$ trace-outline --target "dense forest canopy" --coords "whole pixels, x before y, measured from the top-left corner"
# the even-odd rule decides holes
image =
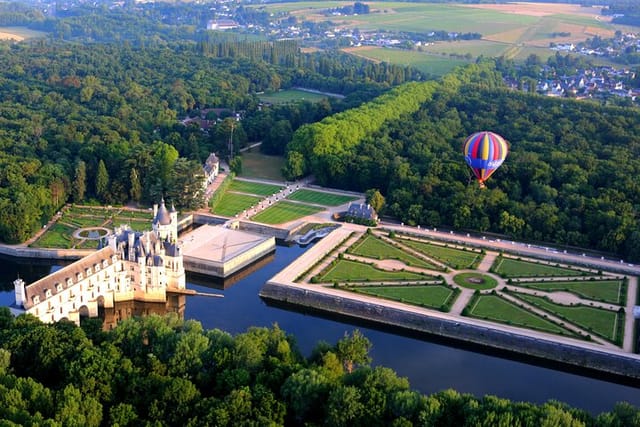
[[[444,225],[461,229],[499,232],[521,239],[533,239],[608,251],[636,260],[640,257],[639,195],[640,113],[634,109],[601,106],[590,102],[551,98],[517,92],[504,87],[492,64],[487,62],[449,76],[441,82],[416,83],[395,89],[396,94],[406,90],[420,97],[428,87],[431,95],[423,103],[402,111],[401,116],[377,122],[368,113],[374,104],[381,111],[398,110],[397,104],[412,96],[380,98],[370,103],[301,128],[294,135],[288,151],[288,172],[313,173],[326,185],[362,191],[371,188],[380,189],[387,201],[387,212],[407,223],[434,226]],[[511,153],[502,167],[488,182],[488,189],[481,191],[473,181],[460,150],[465,137],[478,130],[492,130],[504,136],[511,144]]]
[[[13,318],[7,308],[0,308],[0,423],[6,425],[87,426],[116,425],[203,426],[284,425],[329,426],[408,426],[412,425],[473,426],[519,425],[526,426],[632,426],[640,423],[640,411],[627,403],[618,403],[612,411],[595,416],[553,401],[540,405],[513,402],[493,396],[479,398],[449,390],[426,396],[411,389],[408,381],[386,367],[369,367],[371,342],[357,330],[333,344],[319,343],[307,359],[300,353],[293,338],[275,325],[271,328],[250,328],[247,332],[234,336],[219,330],[204,330],[198,321],[182,321],[174,315],[124,320],[112,331],[102,332],[99,319],[87,320],[81,329],[68,321],[46,326],[30,315]]]

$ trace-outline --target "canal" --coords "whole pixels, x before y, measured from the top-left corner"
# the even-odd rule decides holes
[[[275,255],[259,269],[232,283],[222,284],[198,277],[187,276],[187,287],[202,292],[223,294],[224,298],[197,296],[187,297],[184,313],[186,319],[197,319],[206,328],[218,328],[234,334],[242,332],[252,326],[271,326],[275,324],[295,337],[301,351],[308,356],[318,340],[334,343],[346,333],[358,327],[373,343],[371,355],[375,364],[389,367],[410,380],[411,387],[425,393],[431,393],[451,388],[463,393],[471,393],[477,396],[489,394],[518,401],[541,403],[551,399],[556,399],[595,414],[610,410],[617,401],[626,401],[640,407],[640,384],[623,384],[566,371],[534,361],[486,351],[459,343],[444,341],[434,337],[414,336],[377,328],[373,325],[357,324],[343,318],[337,318],[296,308],[268,305],[257,294],[264,283],[305,250],[297,246],[278,246]],[[8,305],[14,301],[11,281],[19,275],[29,283],[47,274],[58,266],[37,261],[0,258],[1,283],[0,305]]]

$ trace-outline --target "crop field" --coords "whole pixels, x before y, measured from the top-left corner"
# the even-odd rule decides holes
[[[537,282],[526,283],[518,282],[518,286],[521,286],[546,291],[564,291],[573,293],[581,297],[589,299],[598,300],[615,304],[624,304],[624,294],[622,291],[623,284],[621,280],[595,280],[593,281],[559,281]]]
[[[264,196],[269,196],[279,192],[283,187],[278,185],[247,181],[238,180],[234,180],[229,187],[227,191],[236,192],[259,195]]]
[[[213,211],[214,214],[231,217],[259,203],[262,198],[250,195],[226,192]]]
[[[0,27],[0,40],[12,40],[21,41],[27,39],[33,38],[46,37],[48,33],[40,31],[32,30],[25,27],[21,27],[19,26],[15,27]]]
[[[435,266],[404,251],[377,237],[370,235],[366,235],[363,239],[356,243],[350,250],[351,254],[377,259],[396,259],[401,261],[408,265],[426,268],[428,269],[435,268]]]
[[[426,52],[413,51],[400,49],[370,46],[364,46],[362,47],[350,48],[342,49],[346,52],[357,56],[361,56],[376,61],[384,62],[414,67],[427,75],[436,76],[442,76],[452,71],[455,67],[468,64],[469,61],[444,55],[429,53],[435,46],[424,47]],[[506,47],[501,46],[502,50]],[[436,48],[432,51],[438,51]],[[467,53],[466,50],[463,54]]]
[[[307,205],[282,201],[275,204],[251,218],[254,221],[261,222],[267,224],[281,224],[307,216],[322,211],[323,209]]]
[[[480,295],[477,300],[469,312],[471,316],[516,326],[520,326],[528,328],[561,335],[576,336],[572,332],[554,323],[528,311],[496,295]]]
[[[326,206],[338,206],[356,200],[358,197],[352,196],[305,189],[300,189],[291,194],[287,198],[291,200]]]
[[[253,178],[266,179],[276,181],[284,181],[281,170],[284,165],[284,158],[281,156],[270,156],[262,154],[256,151],[252,152],[247,151],[242,153],[242,171],[239,176]]]
[[[328,97],[328,95],[293,89],[286,90],[282,90],[277,92],[264,93],[259,95],[260,100],[264,102],[268,102],[272,104],[280,104],[293,103],[303,101],[317,102]]]
[[[375,281],[396,281],[419,280],[424,280],[429,277],[427,276],[405,271],[387,271],[375,268],[374,266],[354,261],[341,259],[343,260],[338,260],[336,264],[320,277],[320,281],[327,282]]]
[[[497,257],[493,267],[494,271],[498,274],[504,277],[525,277],[548,276],[556,276],[560,277],[565,276],[577,276],[585,274],[581,271],[547,264],[543,264],[503,257]]]
[[[413,240],[402,239],[401,242],[406,245],[424,254],[448,265],[453,268],[459,269],[466,268],[470,268],[482,259],[483,255],[481,253],[468,250],[462,250]]]
[[[445,304],[454,294],[453,290],[445,286],[437,285],[431,285],[429,286],[369,286],[354,288],[354,291],[379,297],[412,304],[433,308],[439,308]]]
[[[551,302],[541,297],[522,294],[518,294],[518,297],[549,312],[560,316],[571,322],[607,339],[613,342],[622,337],[617,337],[617,332],[616,324],[618,315],[616,312],[582,305],[576,306],[567,306]]]

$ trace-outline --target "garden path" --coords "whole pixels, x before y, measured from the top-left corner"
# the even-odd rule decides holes
[[[498,254],[497,252],[488,251],[485,255],[480,263],[477,268],[478,271],[488,272],[493,264]]]

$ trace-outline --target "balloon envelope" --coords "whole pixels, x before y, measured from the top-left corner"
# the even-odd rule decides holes
[[[481,186],[502,164],[508,154],[509,148],[508,142],[501,136],[495,133],[487,131],[481,131],[473,134],[466,139],[463,146],[463,152],[466,161],[476,177]]]

